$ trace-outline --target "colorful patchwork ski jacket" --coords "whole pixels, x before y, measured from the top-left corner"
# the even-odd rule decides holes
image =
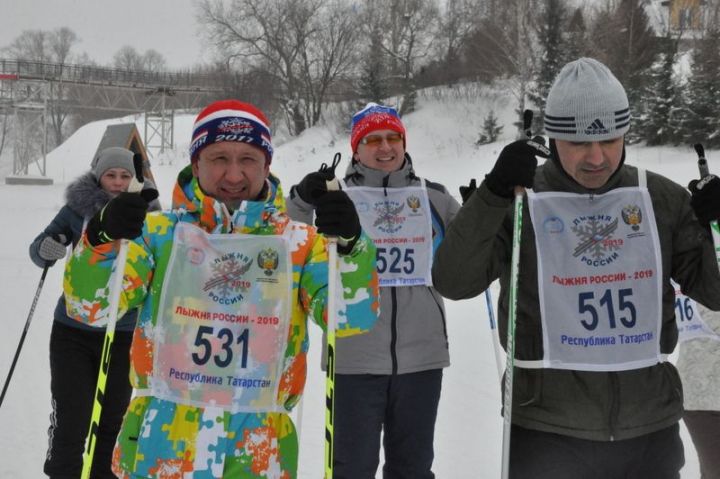
[[[292,264],[292,282],[291,315],[278,392],[278,402],[288,413],[300,399],[306,381],[306,356],[308,348],[307,319],[311,319],[325,330],[328,274],[327,240],[311,226],[291,221],[287,215],[279,180],[272,175],[268,178],[267,198],[263,201],[246,201],[231,216],[221,203],[203,193],[189,166],[179,173],[173,196],[173,209],[169,212],[148,214],[142,235],[129,243],[128,257],[120,303],[120,313],[141,306],[132,346],[130,379],[134,389],[134,397],[126,414],[113,459],[113,469],[119,477],[196,478],[296,478],[298,458],[298,442],[293,422],[286,413],[235,413],[214,406],[200,407],[154,397],[151,392],[155,341],[164,331],[156,327],[161,293],[165,284],[174,280],[164,274],[169,264],[176,224],[186,222],[198,226],[208,233],[219,234],[290,235],[290,256]],[[375,248],[364,233],[349,255],[339,257],[339,272],[342,283],[342,302],[338,293],[338,337],[367,332],[377,319],[379,301],[377,277],[375,270]],[[69,313],[90,324],[107,316],[110,273],[118,249],[112,243],[92,247],[84,236],[67,265],[64,287]]]

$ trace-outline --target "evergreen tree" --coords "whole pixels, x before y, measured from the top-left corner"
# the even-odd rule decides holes
[[[498,125],[498,119],[491,109],[484,120],[482,131],[479,138],[476,143],[476,145],[486,144],[496,142],[503,128],[503,125]]]
[[[693,53],[692,74],[688,83],[687,92],[687,118],[684,123],[683,140],[688,143],[703,142],[706,147],[715,148],[720,147],[720,27],[713,26],[698,43]]]
[[[635,125],[628,134],[631,139],[646,140],[648,145],[661,145],[679,141],[678,132],[674,129],[673,116],[679,104],[678,89],[674,72],[674,67],[678,50],[679,38],[674,38],[669,32],[661,41],[661,49],[655,63],[645,72],[640,102],[632,107],[632,114]]]
[[[362,67],[358,84],[358,92],[363,105],[369,102],[381,103],[389,94],[386,75],[385,57],[381,48],[378,35],[372,35],[369,48],[362,61]]]
[[[594,28],[592,34],[593,41],[590,54],[607,65],[626,89],[630,105],[634,107],[639,104],[641,93],[642,75],[654,63],[658,49],[658,44],[655,32],[651,26],[645,8],[645,0],[621,0],[616,8],[614,2],[608,2],[603,10],[599,12],[594,22]]]
[[[546,98],[548,93],[557,74],[566,62],[566,41],[563,37],[567,24],[568,11],[565,5],[565,0],[544,0],[541,14],[536,25],[540,52],[542,59],[534,77],[535,82],[529,93],[529,97],[539,111],[534,117],[535,124],[533,131],[541,131],[543,122]]]
[[[581,8],[576,8],[570,17],[567,26],[567,31],[565,45],[565,58],[569,61],[573,61],[581,57],[586,56],[587,46],[587,33],[584,16]]]

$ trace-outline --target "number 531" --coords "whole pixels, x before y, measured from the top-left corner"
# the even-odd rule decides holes
[[[214,334],[214,328],[207,326],[200,326],[196,335],[194,345],[199,347],[199,351],[192,353],[193,362],[198,365],[204,365],[212,358],[215,364],[219,367],[223,368],[228,366],[232,362],[234,354],[232,346],[236,343],[242,344],[241,355],[241,368],[246,368],[247,364],[249,335],[249,329],[245,329],[235,338],[232,330],[227,328],[219,329],[216,336]],[[216,337],[221,341],[220,350],[217,354],[213,354],[213,346],[208,336],[209,335],[211,339]]]

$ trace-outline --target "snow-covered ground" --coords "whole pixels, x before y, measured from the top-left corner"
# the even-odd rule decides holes
[[[471,300],[446,303],[452,367],[446,369],[436,433],[434,470],[438,478],[467,479],[499,477],[502,427],[500,413],[500,388],[484,296]],[[47,156],[48,173],[56,182],[51,186],[9,186],[0,181],[0,224],[6,229],[0,237],[0,304],[3,310],[3,333],[0,337],[0,381],[4,382],[42,272],[28,258],[28,245],[63,205],[63,192],[68,182],[87,170],[107,124],[136,120],[141,132],[143,118],[129,118],[88,124]],[[489,171],[503,145],[512,140],[510,101],[480,93],[470,98],[448,91],[421,97],[420,110],[404,118],[408,133],[408,148],[419,175],[443,183],[457,196],[458,187],[472,177],[480,179]],[[62,266],[57,264],[48,273],[17,368],[0,413],[0,478],[31,479],[42,477],[42,466],[46,449],[50,409],[48,344],[54,306],[61,292]],[[287,187],[332,158],[339,150],[344,156],[341,168],[345,168],[349,159],[349,141],[347,135],[324,128],[314,128],[277,148],[272,169]],[[324,377],[319,368],[320,333],[318,328],[311,328],[310,370],[303,407],[299,478],[316,479],[322,475],[324,412]],[[684,185],[697,174],[695,154],[689,146],[681,148],[629,147],[627,162],[661,173]],[[153,161],[152,169],[160,190],[163,205],[168,207],[176,174],[186,163],[192,118],[179,116],[175,125],[176,149]],[[506,126],[501,142],[476,148],[474,144],[488,109],[492,109]],[[700,477],[695,451],[683,427],[686,461],[682,479],[696,479]],[[720,171],[720,152],[708,151],[710,171]]]

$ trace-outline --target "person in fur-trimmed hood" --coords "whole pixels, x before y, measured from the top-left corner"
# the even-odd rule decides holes
[[[106,328],[86,325],[68,316],[64,296],[61,295],[56,305],[50,341],[50,356],[52,411],[49,431],[49,446],[43,471],[51,478],[79,477],[82,467],[82,456],[90,418]],[[65,256],[68,244],[76,245],[88,220],[98,212],[117,194],[126,190],[134,175],[133,152],[124,148],[112,147],[102,150],[93,160],[90,170],[69,184],[65,192],[66,203],[49,224],[35,239],[29,249],[31,260],[41,268],[50,267]],[[115,478],[110,469],[113,448],[131,393],[129,379],[129,352],[137,311],[131,310],[117,322],[108,382],[92,470],[97,478]],[[150,209],[160,209],[156,200]],[[155,187],[146,181],[146,187]]]

